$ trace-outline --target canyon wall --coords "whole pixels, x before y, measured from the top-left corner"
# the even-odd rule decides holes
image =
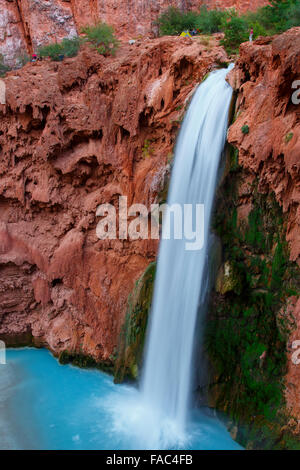
[[[300,112],[300,56],[299,52],[300,30],[299,26],[273,38],[265,38],[240,45],[240,54],[234,69],[228,76],[237,96],[232,125],[228,132],[229,150],[227,172],[217,195],[216,212],[213,226],[223,243],[223,263],[218,273],[207,324],[207,349],[211,362],[211,376],[210,399],[212,405],[225,411],[238,423],[233,435],[247,448],[295,448],[300,430],[300,410],[299,406],[300,386],[299,362],[300,318]],[[289,436],[289,430],[296,434],[297,438]]]
[[[65,37],[71,37],[79,33],[82,26],[95,23],[98,19],[114,26],[117,36],[121,38],[126,39],[139,36],[152,36],[158,33],[156,22],[158,15],[171,5],[183,10],[192,9],[197,9],[204,3],[210,8],[218,7],[222,8],[235,7],[240,11],[253,10],[268,3],[266,0],[205,0],[137,0],[133,1],[117,0],[103,1],[95,0],[0,0],[0,54],[4,54],[7,65],[15,64],[15,59],[26,52],[31,53],[35,52],[40,45],[59,40]]]
[[[103,202],[117,206],[119,195],[127,195],[129,204],[142,203],[147,206],[164,198],[176,136],[189,99],[195,87],[209,71],[224,64],[228,58],[215,36],[208,43],[198,38],[193,40],[174,37],[157,39],[142,38],[133,45],[123,44],[114,58],[103,58],[86,45],[77,57],[58,63],[45,61],[27,65],[21,70],[9,73],[0,83],[0,338],[12,345],[29,344],[48,346],[55,354],[66,352],[93,357],[96,361],[110,365],[114,363],[119,335],[126,315],[137,310],[127,308],[130,292],[140,313],[144,286],[136,280],[146,278],[148,265],[156,258],[158,242],[149,240],[98,240],[96,207]],[[232,320],[232,325],[212,328],[214,344],[225,345],[225,352],[212,351],[224,359],[236,338],[234,359],[229,362],[239,366],[241,332],[249,334],[256,347],[246,349],[250,384],[265,383],[265,371],[273,376],[283,374],[285,378],[285,395],[291,428],[298,432],[300,419],[299,398],[300,389],[299,366],[292,361],[294,342],[300,340],[299,272],[300,258],[299,160],[300,146],[300,105],[292,101],[300,71],[299,39],[300,28],[294,28],[281,35],[242,44],[238,61],[229,79],[237,95],[234,120],[227,135],[232,147],[231,168],[226,177],[227,198],[219,199],[226,230],[221,232],[225,257],[213,297],[215,309],[221,316],[212,321]],[[31,52],[44,41],[75,34],[80,25],[99,16],[98,2],[79,2],[37,1],[11,2],[0,0],[0,39],[2,51],[11,55],[26,49]],[[142,31],[150,31],[150,20],[143,22],[149,7],[148,1],[135,4],[137,15],[128,10],[129,26],[121,24],[112,7],[105,20],[114,24],[124,38]],[[227,370],[223,363],[223,378],[229,373],[224,397],[228,410],[242,389],[229,381],[239,373]],[[119,364],[119,379],[137,370],[137,365],[130,355],[135,350],[130,343],[129,358]],[[245,310],[248,316],[236,336],[232,334]],[[289,323],[287,340],[280,328]],[[257,332],[265,334],[264,341],[257,342]],[[126,350],[128,344],[126,336],[120,349]],[[36,18],[43,18],[43,29],[36,22]],[[257,321],[256,329],[249,330],[252,321]],[[261,375],[252,382],[255,369]],[[147,284],[147,313],[150,288]],[[180,7],[188,7],[187,2],[180,2]],[[248,2],[238,2],[241,8]]]
[[[263,6],[267,5],[270,2],[267,0],[204,0],[202,3],[206,5],[209,8],[215,8],[219,9],[234,8],[238,11],[242,13],[249,11],[254,11]]]
[[[241,221],[247,217],[252,209],[250,191],[251,183],[256,178],[258,193],[265,194],[273,193],[282,210],[285,222],[286,238],[289,249],[290,260],[300,266],[300,101],[297,97],[296,87],[299,91],[300,65],[300,28],[294,28],[277,37],[258,40],[252,44],[248,43],[241,45],[239,58],[232,76],[232,84],[239,92],[235,123],[229,128],[228,139],[239,151],[239,163],[245,171],[245,178],[239,190],[239,204],[237,208],[237,218]],[[299,366],[292,361],[293,343],[300,338],[299,270],[296,270],[293,276],[297,288],[294,295],[284,296],[280,314],[293,324],[288,341],[288,352],[286,388],[287,404],[293,415],[297,417],[296,427],[300,432],[300,383]],[[243,126],[248,126],[248,132],[243,134]]]
[[[300,240],[299,236],[300,222],[300,203],[299,196],[300,174],[300,128],[299,124],[300,110],[297,88],[299,89],[300,57],[299,51],[300,41],[300,27],[290,30],[274,38],[262,38],[251,44],[245,43],[240,46],[240,55],[235,68],[231,73],[230,83],[239,93],[235,123],[229,128],[228,141],[239,149],[239,162],[252,175],[259,175],[259,192],[266,193],[273,191],[285,214],[288,216],[287,237],[290,250],[290,258],[300,266]],[[245,124],[249,128],[248,132],[242,131]]]
[[[9,344],[44,344],[57,354],[66,350],[92,356],[98,361],[112,361],[121,325],[124,320],[128,296],[137,280],[157,252],[157,240],[98,240],[95,228],[100,219],[96,215],[97,206],[102,203],[118,204],[119,195],[128,196],[128,204],[143,203],[149,208],[164,188],[174,144],[187,101],[196,84],[211,70],[228,59],[223,49],[213,37],[210,45],[184,38],[162,38],[121,46],[115,58],[102,56],[87,46],[81,50],[78,56],[60,63],[46,61],[28,64],[21,70],[9,73],[1,83],[5,86],[5,104],[0,105],[0,285],[0,336]]]

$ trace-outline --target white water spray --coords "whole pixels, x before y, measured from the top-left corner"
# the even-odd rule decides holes
[[[205,276],[210,221],[217,180],[218,169],[226,138],[229,108],[233,90],[224,79],[229,70],[223,69],[211,74],[199,87],[195,93],[181,128],[176,147],[175,160],[167,204],[193,204],[204,204],[204,232],[205,236],[203,249],[196,251],[186,251],[186,239],[178,240],[162,240],[160,245],[152,308],[149,327],[141,394],[148,411],[149,422],[145,422],[151,446],[159,447],[179,445],[184,435],[191,385],[191,369],[194,333],[200,297],[202,297],[201,287]]]

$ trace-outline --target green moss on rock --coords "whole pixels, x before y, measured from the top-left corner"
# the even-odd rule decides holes
[[[253,181],[248,203],[252,208],[246,220],[239,220],[237,212],[239,203],[238,189],[243,177],[243,169],[234,167],[227,176],[219,193],[214,221],[214,228],[222,241],[224,252],[224,263],[220,270],[212,297],[205,339],[206,348],[213,367],[213,375],[209,392],[211,405],[226,413],[232,421],[234,429],[238,423],[237,439],[242,445],[254,448],[281,448],[294,447],[293,438],[286,429],[283,433],[282,426],[286,423],[284,393],[284,377],[286,373],[286,342],[291,326],[280,313],[286,304],[291,293],[299,292],[299,268],[289,260],[288,246],[285,239],[286,226],[281,209],[277,203],[273,194],[261,195],[257,189],[257,181]]]
[[[216,291],[221,294],[225,294],[231,291],[235,292],[239,292],[240,280],[239,276],[235,271],[232,265],[229,261],[226,261],[224,265],[221,266],[218,273],[216,281]]]
[[[248,134],[250,129],[249,130],[249,126],[245,124],[245,126],[244,124],[241,128],[242,133],[244,134]]]
[[[83,368],[95,368],[101,370],[105,372],[111,373],[113,369],[112,363],[108,361],[106,362],[97,362],[92,356],[81,353],[71,352],[64,350],[59,355],[58,359],[60,364],[64,365],[71,364],[78,367]]]
[[[136,283],[135,286],[128,299],[128,305],[124,324],[120,334],[114,371],[115,383],[123,382],[126,379],[137,380],[142,360],[148,317],[151,305],[155,274],[156,264],[154,261],[147,268],[143,274]]]
[[[290,133],[286,134],[285,139],[285,143],[289,143],[292,139],[294,134],[292,133],[294,132],[288,132]]]

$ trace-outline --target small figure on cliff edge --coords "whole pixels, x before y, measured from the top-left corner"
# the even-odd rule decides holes
[[[253,28],[251,28],[249,37],[249,41],[252,42],[253,38]]]

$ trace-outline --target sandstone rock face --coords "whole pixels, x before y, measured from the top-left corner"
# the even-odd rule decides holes
[[[16,2],[9,2],[6,0],[0,0],[0,53],[5,57],[5,62],[9,65],[14,65],[15,60],[22,51],[26,51],[27,47],[27,43],[25,36],[24,28]]]
[[[264,6],[270,2],[263,0],[206,0],[206,1],[202,3],[206,4],[209,8],[218,8],[222,9],[229,8],[234,8],[243,13],[247,11],[254,11],[263,6]]]
[[[290,251],[290,259],[300,264],[300,100],[296,99],[297,91],[295,83],[300,78],[300,28],[293,28],[283,34],[273,38],[264,38],[251,43],[243,43],[240,48],[240,56],[235,67],[228,78],[232,85],[239,90],[235,121],[228,131],[228,139],[239,151],[239,162],[248,174],[249,182],[257,178],[259,192],[267,194],[273,192],[287,219],[287,240]],[[293,415],[300,419],[299,398],[300,394],[299,365],[293,363],[291,359],[294,352],[292,348],[293,341],[300,340],[299,300],[294,295],[284,310],[286,318],[291,315],[294,328],[288,343],[288,367],[286,396],[288,405]],[[241,205],[238,209],[238,217],[244,218],[251,211],[248,202],[252,198],[247,189],[247,180],[239,189]],[[242,127],[246,125],[250,128],[248,133],[243,133]],[[300,81],[297,88],[300,89]]]
[[[143,203],[149,208],[163,188],[175,140],[188,98],[206,73],[227,59],[223,48],[213,39],[214,46],[209,49],[198,42],[183,38],[164,38],[140,42],[121,47],[115,58],[105,58],[87,47],[76,58],[57,63],[46,61],[28,64],[20,71],[10,72],[4,80],[6,105],[0,105],[0,328],[0,337],[9,343],[27,342],[32,336],[34,344],[45,344],[55,353],[65,350],[88,354],[100,361],[108,361],[114,350],[126,309],[128,296],[135,283],[157,252],[157,240],[98,240],[96,233],[97,222],[96,209],[101,202],[117,205],[120,194],[128,197],[128,204]]]
[[[253,175],[258,175],[260,192],[266,192],[274,191],[277,200],[288,217],[287,238],[290,248],[290,259],[300,264],[300,199],[299,195],[300,175],[300,127],[299,123],[300,113],[300,105],[295,102],[295,82],[299,79],[300,67],[300,57],[299,53],[300,39],[300,28],[293,28],[285,33],[273,39],[264,38],[251,44],[247,43],[242,44],[240,50],[240,57],[234,70],[235,78],[235,86],[239,88],[239,94],[236,120],[229,130],[228,140],[239,149],[239,162]],[[249,133],[245,134],[242,130],[243,125],[249,126]]]
[[[183,10],[192,9],[197,9],[205,3],[209,8],[223,8],[234,7],[241,11],[253,10],[268,3],[267,0],[183,0],[137,0],[128,2],[123,0],[36,0],[0,0],[0,52],[6,57],[6,61],[9,65],[13,65],[16,58],[23,52],[33,53],[40,45],[67,37],[71,37],[80,32],[81,27],[87,24],[94,24],[98,19],[114,26],[117,36],[124,39],[140,36],[157,35],[158,31],[156,21],[159,14],[171,5]]]
[[[71,7],[78,28],[86,24],[92,23],[100,19],[105,22],[114,26],[117,34],[121,37],[127,38],[133,36],[153,34],[158,31],[155,22],[159,14],[169,6],[173,6],[185,10],[188,8],[197,8],[202,1],[196,0],[156,0],[152,1],[146,0],[136,0],[132,2],[114,0],[108,1],[92,0],[89,2],[82,0],[71,0]]]
[[[34,52],[42,44],[53,42],[64,37],[71,37],[77,34],[73,15],[69,3],[55,0],[17,0],[18,9],[25,33],[25,38],[30,52]]]

